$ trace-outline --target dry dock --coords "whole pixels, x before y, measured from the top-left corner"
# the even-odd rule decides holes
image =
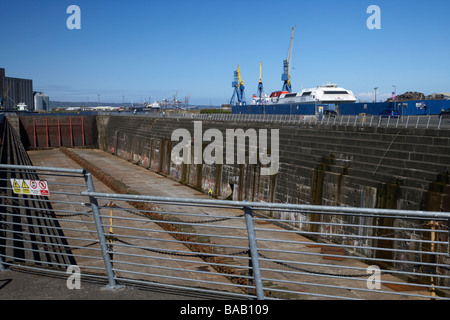
[[[99,150],[85,149],[72,149],[70,150],[93,165],[99,167],[104,172],[114,177],[141,194],[156,196],[192,198],[207,198],[207,196],[191,188],[127,161],[105,152]],[[310,287],[296,282],[297,278],[287,274],[280,275],[275,271],[269,272],[265,275],[273,279],[279,279],[282,286],[300,292],[315,294],[337,294],[340,287],[348,286],[348,278],[325,278],[314,281],[331,287],[326,288]],[[35,166],[74,168],[80,168],[80,166],[58,149],[49,149],[51,150],[30,151],[29,154]],[[307,252],[316,253],[320,252],[320,247],[310,240],[294,233],[287,236],[281,233],[277,247],[282,247],[286,252],[298,250],[300,246],[293,241],[304,243],[301,249]],[[382,297],[375,293],[365,291],[366,281],[361,281],[354,286],[359,287],[363,290],[345,290],[345,297],[352,299],[410,299],[406,295],[402,295],[400,290],[394,290],[383,286],[383,290],[391,290],[397,294],[390,296],[383,295]],[[363,268],[368,266],[355,260],[336,259],[328,262],[332,264]],[[194,270],[198,269],[214,271],[211,266],[205,266],[205,262],[197,258],[192,258],[192,263],[188,268]],[[226,281],[214,273],[209,274],[193,272],[191,276],[200,278],[205,277],[209,280]],[[94,185],[97,192],[113,193],[114,192],[95,178]],[[302,262],[309,262],[313,265],[323,261],[323,257],[315,255],[307,256]],[[281,227],[268,223],[259,223],[258,228],[276,229]],[[205,217],[215,214],[215,208],[200,210]],[[173,250],[187,250],[180,245],[168,242],[168,246],[172,246]],[[139,298],[156,297],[153,295],[145,296],[142,291],[133,296]],[[178,299],[178,295],[159,296],[165,299]],[[287,253],[283,256],[271,257],[283,260],[289,258]],[[184,208],[185,210],[199,213],[198,208]],[[318,267],[313,271],[325,273],[326,269]],[[398,280],[388,274],[384,280]],[[21,292],[19,297],[23,299],[27,297],[26,292]],[[116,215],[127,215],[125,211],[116,211]],[[177,264],[175,260],[169,261],[168,265]],[[115,298],[120,298],[121,293],[117,292]],[[265,266],[269,268],[270,262],[264,262]],[[238,236],[245,236],[245,229]],[[271,245],[262,243],[261,248]],[[271,283],[275,288],[281,284]],[[236,215],[240,212],[233,212],[229,214]],[[10,298],[18,296],[11,293]],[[161,237],[170,237],[162,233]],[[133,228],[133,221],[128,225]],[[129,293],[124,293],[125,300]],[[239,232],[234,229],[228,232]],[[133,243],[139,246],[139,241]],[[413,293],[408,288],[408,294]],[[69,223],[64,227],[70,227]],[[111,293],[106,297],[112,297]],[[121,207],[127,206],[124,203]],[[214,286],[218,290],[222,289]],[[306,294],[303,298],[307,298]]]

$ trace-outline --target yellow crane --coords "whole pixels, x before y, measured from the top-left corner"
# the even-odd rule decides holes
[[[2,98],[1,96],[2,99],[0,101],[0,105],[3,109],[4,105],[4,103],[6,100],[7,95],[11,87],[12,83],[13,82],[10,82],[7,89],[6,90],[3,94]]]
[[[230,105],[235,105],[233,104],[240,105],[246,105],[245,98],[245,87],[241,77],[240,68],[238,64],[237,69],[234,73],[234,81],[232,82],[232,86],[234,90],[232,97],[230,101]],[[237,100],[236,102],[234,101]]]
[[[292,31],[289,49],[287,59],[283,61],[283,65],[284,71],[282,75],[282,81],[284,81],[282,91],[286,91],[291,92],[290,73],[290,67],[292,54],[292,50],[294,33],[296,26],[292,27]]]

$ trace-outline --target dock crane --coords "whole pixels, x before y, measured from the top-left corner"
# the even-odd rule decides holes
[[[241,77],[239,65],[238,64],[236,72],[235,70],[234,73],[234,81],[232,82],[232,86],[234,90],[232,97],[230,101],[230,105],[246,105],[245,98],[245,87]]]
[[[12,83],[13,82],[10,82],[7,89],[6,90],[3,94],[3,96],[0,96],[0,109],[3,109],[5,106],[6,102],[6,98],[8,98],[12,101],[13,100],[8,97],[8,93],[11,87]],[[14,100],[13,102],[15,103]]]
[[[262,74],[262,62],[260,62],[260,74],[258,86],[257,91],[257,95],[259,98],[259,102],[262,103],[263,99],[263,91]]]
[[[290,72],[290,68],[292,52],[293,41],[295,26],[292,29],[292,31],[289,49],[287,59],[283,61],[283,67],[284,71],[282,75],[282,79],[283,83],[282,91],[286,91],[291,92]]]

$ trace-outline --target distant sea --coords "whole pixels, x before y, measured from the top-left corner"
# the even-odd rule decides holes
[[[119,103],[110,103],[106,102],[102,103],[89,102],[68,102],[54,101],[50,100],[50,108],[53,109],[65,108],[74,107],[93,107],[102,106],[121,107],[125,106],[126,107],[132,107],[131,105],[127,104]],[[202,105],[189,105],[189,108],[196,107],[200,109],[212,109],[219,108],[222,106]],[[137,104],[136,104],[132,106],[136,108],[143,107],[143,105]]]

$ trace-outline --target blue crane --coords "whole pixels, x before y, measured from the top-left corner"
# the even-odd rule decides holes
[[[260,62],[260,74],[258,86],[257,91],[257,95],[259,98],[259,103],[263,104],[263,91],[262,74],[262,62]]]
[[[283,67],[284,73],[283,71],[282,78],[283,84],[282,91],[286,91],[291,92],[290,72],[290,68],[292,53],[292,49],[293,41],[295,26],[292,29],[292,31],[289,49],[288,51],[288,55],[287,59],[283,61]]]
[[[245,87],[241,77],[239,65],[238,64],[236,72],[235,70],[234,73],[234,81],[232,82],[232,86],[234,90],[232,97],[230,101],[230,105],[246,105],[245,96]]]

